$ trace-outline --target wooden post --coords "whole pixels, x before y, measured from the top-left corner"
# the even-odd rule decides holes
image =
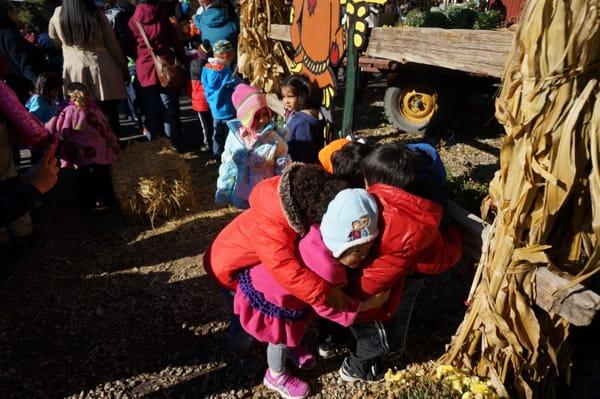
[[[349,29],[347,33],[348,42],[347,57],[347,66],[345,86],[344,108],[343,110],[342,129],[339,135],[340,138],[350,135],[354,140],[353,131],[355,96],[358,68],[358,50],[354,45],[354,41],[355,25],[351,17],[349,25]]]

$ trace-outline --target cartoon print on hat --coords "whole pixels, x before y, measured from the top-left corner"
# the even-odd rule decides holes
[[[359,219],[352,221],[352,229],[348,237],[348,242],[358,239],[366,237],[370,235],[368,228],[371,222],[371,218],[367,215],[362,215]]]
[[[339,192],[334,199],[330,202],[321,222],[320,228],[324,243],[336,258],[342,255],[344,251],[356,246],[364,244],[375,239],[379,235],[378,226],[378,207],[374,198],[365,189],[346,189]]]

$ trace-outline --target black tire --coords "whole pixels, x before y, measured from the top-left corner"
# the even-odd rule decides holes
[[[425,133],[440,125],[448,119],[448,116],[452,114],[451,110],[455,108],[447,100],[447,91],[443,84],[438,83],[434,80],[423,79],[416,81],[397,81],[395,85],[387,88],[384,99],[384,110],[389,122],[402,131],[409,133]],[[404,107],[405,101],[412,103],[410,100],[416,98],[427,98],[426,106],[422,107],[416,106],[418,112],[406,111]],[[423,105],[423,101],[420,100],[416,102]],[[409,116],[415,116],[413,119]]]

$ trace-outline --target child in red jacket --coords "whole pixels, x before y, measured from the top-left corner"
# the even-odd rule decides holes
[[[462,244],[458,230],[452,226],[440,230],[440,223],[443,213],[442,206],[434,201],[417,196],[405,190],[413,187],[418,176],[415,155],[401,145],[391,144],[378,147],[365,158],[362,165],[368,192],[376,198],[380,209],[379,224],[383,229],[363,267],[349,277],[349,284],[346,291],[352,297],[363,299],[391,289],[389,300],[382,307],[359,314],[357,321],[350,329],[357,342],[355,351],[346,357],[339,371],[341,378],[346,381],[375,381],[381,378],[380,362],[382,357],[391,350],[402,350],[406,331],[412,310],[412,299],[406,295],[416,295],[421,284],[407,285],[408,292],[404,292],[406,279],[414,273],[429,275],[439,274],[450,268],[461,258]],[[408,310],[401,306],[401,300],[408,305]]]
[[[215,279],[227,292],[236,292],[238,273],[252,265],[262,263],[280,285],[300,300],[312,306],[322,305],[326,302],[339,310],[346,310],[350,305],[352,300],[343,294],[340,287],[332,287],[299,261],[296,248],[297,240],[308,232],[312,224],[319,223],[329,203],[339,191],[348,187],[346,183],[331,176],[319,166],[299,163],[293,163],[284,170],[283,176],[276,176],[262,181],[253,188],[249,200],[250,207],[230,222],[217,236],[203,257],[203,265],[208,275]],[[245,351],[243,339],[239,335],[239,319],[232,318],[229,335],[229,349],[238,352]],[[228,299],[233,300],[230,294]]]
[[[204,89],[201,83],[201,79],[202,69],[209,59],[210,48],[207,49],[204,45],[200,45],[197,52],[197,58],[190,63],[190,93],[192,109],[197,112],[201,123],[203,134],[200,146],[201,151],[206,152],[210,152],[213,144],[213,120],[209,106],[205,96]]]

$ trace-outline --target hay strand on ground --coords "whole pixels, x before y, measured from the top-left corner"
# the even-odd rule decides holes
[[[133,144],[120,154],[119,159],[113,164],[111,169],[114,190],[122,211],[131,219],[144,222],[149,222],[153,225],[158,222],[181,216],[197,208],[197,202],[193,193],[193,183],[188,164],[174,151],[170,147],[168,140],[162,139],[147,143]]]

